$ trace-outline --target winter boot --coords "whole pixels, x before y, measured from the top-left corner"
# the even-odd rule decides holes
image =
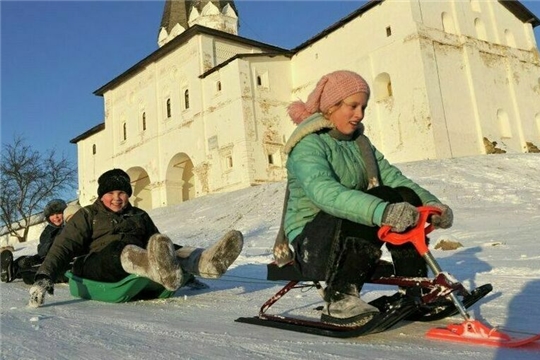
[[[177,290],[182,284],[183,276],[182,270],[175,256],[173,243],[166,235],[160,234],[155,234],[150,239],[147,246],[147,251],[134,245],[128,245],[122,250],[121,257],[121,263],[124,270],[128,273],[146,277],[153,281],[162,285],[168,290],[173,291]]]
[[[11,251],[7,249],[3,249],[0,254],[0,278],[1,282],[12,282],[14,275],[14,266],[13,255]]]
[[[331,294],[324,294],[327,301],[323,309],[321,317],[321,321],[342,326],[359,326],[365,324],[380,311],[377,308],[363,301],[359,296],[357,288],[355,285],[350,285],[341,291],[335,291]]]
[[[339,241],[332,254],[333,262],[329,267],[327,273],[325,294],[324,299],[326,303],[321,316],[321,321],[342,326],[357,326],[365,324],[380,311],[376,308],[360,299],[359,292],[365,281],[371,277],[374,272],[381,255],[381,250],[369,242],[359,238],[347,237]]]
[[[238,257],[243,247],[243,236],[241,232],[235,230],[231,230],[224,235],[220,240],[209,248],[205,249],[200,248],[184,247],[176,251],[176,255],[183,270],[190,273],[206,278],[218,278],[224,274],[228,268]]]

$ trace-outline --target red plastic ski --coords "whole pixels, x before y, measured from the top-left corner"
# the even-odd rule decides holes
[[[518,347],[528,345],[540,340],[540,334],[533,335],[528,337],[522,338],[513,337],[483,324],[476,320],[467,320],[462,323],[449,325],[445,328],[435,328],[430,330],[426,333],[426,337],[439,340],[463,342],[500,347]]]

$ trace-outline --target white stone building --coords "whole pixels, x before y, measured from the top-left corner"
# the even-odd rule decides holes
[[[286,113],[287,104],[298,98],[305,99],[323,74],[340,69],[358,71],[372,86],[372,95],[364,122],[368,136],[390,161],[397,162],[486,154],[485,141],[495,142],[500,149],[510,152],[527,152],[540,145],[540,60],[533,29],[540,20],[518,1],[476,0],[425,1],[421,0],[373,0],[291,51],[237,36],[238,13],[233,1],[210,1],[166,0],[158,41],[158,49],[94,92],[104,99],[105,121],[70,141],[78,145],[79,194],[81,205],[95,201],[98,175],[111,168],[119,167],[129,172],[134,190],[132,204],[145,209],[171,205],[200,196],[285,179],[283,145],[294,128]]]

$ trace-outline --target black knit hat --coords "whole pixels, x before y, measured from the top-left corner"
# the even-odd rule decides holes
[[[65,209],[67,205],[65,201],[61,199],[54,199],[50,201],[49,202],[45,207],[43,213],[44,216],[47,220],[51,215],[56,214],[62,214]]]
[[[112,191],[118,190],[123,191],[129,195],[127,196],[132,196],[132,189],[129,176],[127,173],[120,169],[112,169],[102,174],[98,179],[98,190],[97,190],[99,198],[101,198],[105,194]]]

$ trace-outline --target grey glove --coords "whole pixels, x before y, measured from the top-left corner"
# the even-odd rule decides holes
[[[390,226],[392,231],[400,233],[405,231],[408,228],[417,224],[419,217],[419,213],[416,207],[406,202],[396,203],[390,204],[386,207],[382,217],[382,225]]]
[[[44,303],[45,294],[47,293],[53,296],[54,292],[54,285],[50,278],[46,277],[38,278],[29,291],[30,295],[29,303],[28,306],[36,308],[40,306]]]
[[[431,223],[435,228],[439,228],[446,229],[451,227],[453,223],[453,213],[450,207],[444,204],[438,203],[432,203],[427,206],[431,206],[441,210],[441,215],[435,214],[431,215]]]

